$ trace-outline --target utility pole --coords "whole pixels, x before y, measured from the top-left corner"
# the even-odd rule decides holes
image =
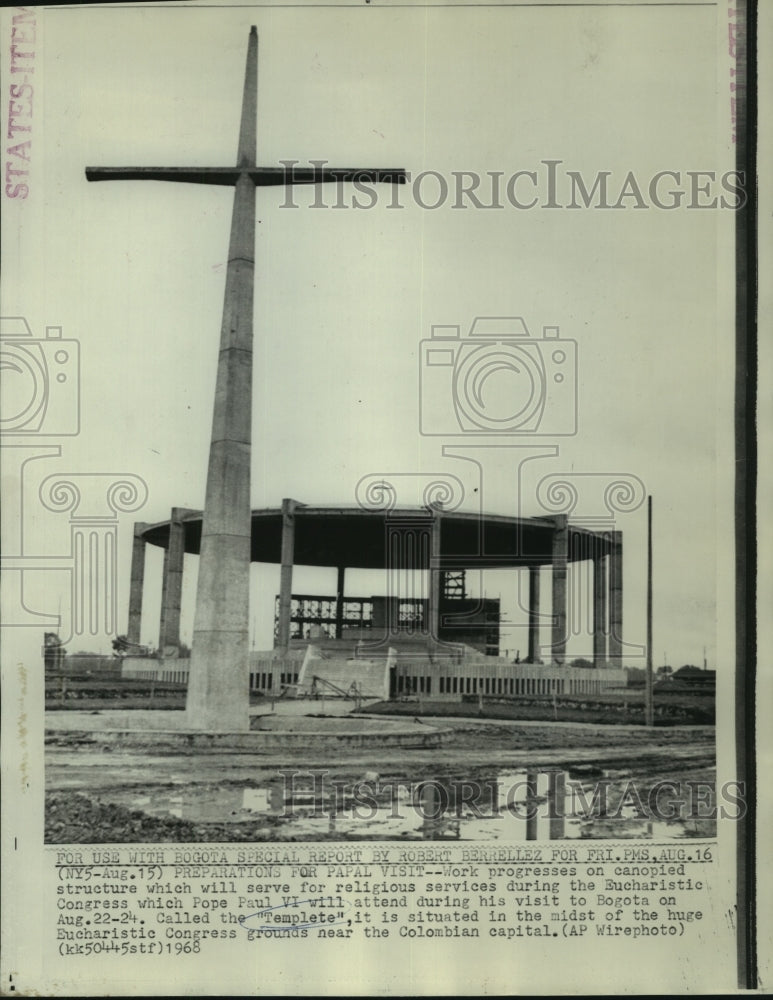
[[[652,645],[653,641],[652,622],[653,611],[652,596],[652,501],[651,494],[647,499],[647,583],[646,664],[645,691],[645,725],[651,728],[654,724],[653,681],[653,668]]]

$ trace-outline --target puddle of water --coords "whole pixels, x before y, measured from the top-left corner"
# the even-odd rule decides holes
[[[509,842],[573,839],[677,839],[716,836],[716,822],[703,799],[703,815],[697,815],[678,787],[670,784],[671,798],[651,795],[655,778],[637,784],[632,778],[609,777],[594,782],[566,771],[502,770],[483,780],[431,778],[416,782],[381,779],[370,771],[361,782],[323,781],[321,774],[299,773],[286,781],[274,779],[254,784],[187,785],[139,795],[129,791],[104,796],[111,801],[156,817],[172,816],[198,823],[256,823],[272,827],[272,839],[315,839],[333,836],[343,839],[455,839]]]

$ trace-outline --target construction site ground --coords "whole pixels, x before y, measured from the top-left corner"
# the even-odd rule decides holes
[[[296,840],[397,839],[500,836],[501,826],[452,813],[428,824],[420,815],[397,816],[393,790],[369,819],[347,814],[352,802],[334,791],[366,782],[370,788],[403,788],[401,802],[410,806],[412,790],[423,783],[496,782],[529,770],[559,770],[586,789],[603,780],[618,793],[632,784],[643,799],[656,784],[667,779],[685,787],[712,785],[715,772],[714,726],[678,725],[650,728],[639,725],[483,718],[447,714],[440,718],[421,715],[419,704],[403,703],[390,713],[387,705],[363,705],[355,724],[354,703],[340,699],[307,700],[263,700],[250,710],[260,725],[291,729],[303,720],[306,729],[346,716],[359,728],[369,707],[416,729],[416,744],[388,749],[365,744],[345,749],[306,737],[298,748],[244,752],[223,750],[134,748],[82,739],[85,715],[93,735],[111,726],[111,713],[94,708],[46,712],[46,841],[50,843],[205,842]],[[571,836],[641,836],[642,817],[629,811],[611,829],[602,816],[593,827],[576,826]],[[683,822],[678,816],[672,831],[675,836],[711,836],[712,820]],[[426,728],[447,730],[443,746],[424,747]]]

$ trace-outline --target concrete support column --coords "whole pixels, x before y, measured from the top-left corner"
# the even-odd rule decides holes
[[[440,605],[442,572],[440,567],[441,553],[441,515],[439,511],[435,511],[431,524],[429,569],[430,581],[429,592],[428,627],[431,640],[437,644],[440,640]]]
[[[291,622],[292,579],[293,573],[295,529],[295,510],[298,503],[291,499],[285,498],[282,502],[281,568],[280,585],[277,647],[285,653],[289,650]]]
[[[159,640],[159,649],[162,653],[166,646],[180,647],[180,624],[184,555],[184,529],[182,521],[183,509],[175,507],[171,510],[169,540],[164,556],[164,561]]]
[[[134,526],[134,531],[130,575],[130,587],[127,637],[130,642],[139,644],[141,640],[142,610],[145,564],[146,543],[142,533],[148,526],[143,522],[137,522]]]
[[[336,603],[336,621],[335,632],[337,640],[342,638],[343,631],[344,611],[345,567],[340,565],[337,570]]]
[[[568,553],[568,519],[566,515],[558,515],[554,517],[555,526],[553,537],[552,566],[552,614],[553,618],[552,641],[552,659],[563,665],[565,659],[567,636],[567,575]]]
[[[548,778],[548,797],[549,840],[563,839],[565,835],[566,785],[566,773],[562,771],[550,771]]]
[[[606,557],[602,551],[598,550],[593,554],[593,661],[596,668],[601,667],[607,658],[607,634],[606,630],[607,604]],[[600,545],[600,540],[596,543]]]
[[[609,658],[613,667],[618,668],[622,666],[623,626],[623,543],[622,532],[616,530],[613,534],[613,543],[610,558],[610,570],[609,589],[610,593],[609,632]]]
[[[536,841],[538,838],[538,827],[539,809],[536,803],[538,792],[538,771],[528,771],[526,775],[526,789],[527,793],[526,812],[526,826],[525,837],[526,841]]]
[[[529,566],[528,621],[528,650],[527,659],[529,663],[537,663],[540,657],[539,631],[540,627],[540,566]]]

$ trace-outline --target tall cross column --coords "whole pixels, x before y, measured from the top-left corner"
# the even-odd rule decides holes
[[[253,298],[254,285],[255,187],[350,181],[405,183],[405,170],[388,168],[330,168],[315,160],[313,168],[297,168],[294,160],[289,167],[258,167],[256,159],[258,30],[253,26],[249,37],[236,167],[109,167],[85,169],[87,180],[150,180],[234,186],[234,198],[200,554],[199,575],[187,701],[187,725],[196,730],[237,731],[249,729],[248,693],[249,675],[248,657],[249,575],[251,548],[250,472],[251,457]]]
[[[201,541],[198,585],[186,709],[188,725],[195,729],[244,730],[249,728],[249,592],[251,545],[251,517],[250,486],[251,458],[255,212],[255,187],[247,173],[241,173],[235,185],[211,437]],[[238,151],[238,166],[255,165],[257,116],[257,32],[253,28],[249,41]]]

